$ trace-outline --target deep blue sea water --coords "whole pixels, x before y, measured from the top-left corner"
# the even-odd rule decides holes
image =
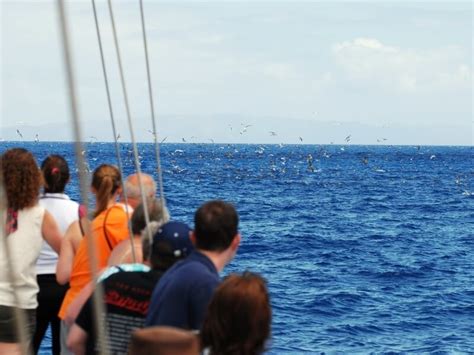
[[[225,269],[225,273],[247,270],[261,273],[268,281],[274,311],[270,354],[401,352],[474,352],[474,147],[466,147],[267,145],[187,144],[163,144],[161,148],[165,193],[172,217],[192,224],[193,213],[200,204],[209,199],[221,198],[233,202],[239,211],[243,241],[235,260]],[[66,143],[23,143],[2,142],[0,149],[21,145],[33,151],[39,162],[49,153],[63,153],[74,167],[73,145]],[[114,145],[109,143],[87,144],[86,156],[91,170],[101,163],[116,163]],[[139,145],[143,171],[156,175],[156,164],[152,145]],[[130,145],[124,144],[121,149],[126,175],[134,170]],[[73,177],[68,192],[73,198],[79,198],[77,178]],[[310,153],[313,158],[312,169],[307,159]],[[44,354],[49,352],[45,343]]]

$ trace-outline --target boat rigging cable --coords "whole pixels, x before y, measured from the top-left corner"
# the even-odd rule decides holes
[[[166,206],[164,195],[164,191],[162,173],[160,154],[160,148],[157,135],[155,114],[154,107],[153,93],[151,79],[149,60],[146,30],[144,13],[143,4],[143,0],[140,0],[140,13],[141,17],[142,31],[144,47],[148,86],[151,115],[152,124],[153,130],[153,135],[155,151],[157,163],[157,170],[159,183],[161,203],[164,211]]]
[[[118,63],[121,82],[122,90],[124,98],[124,102],[126,110],[127,118],[133,150],[134,156],[135,168],[136,168],[142,202],[145,203],[147,201],[142,180],[141,169],[138,154],[137,144],[135,139],[128,98],[124,75],[120,51],[114,17],[112,4],[110,0],[108,0],[108,5],[110,17],[111,22],[116,54]],[[152,235],[150,226],[150,222],[148,208],[143,208],[146,225],[147,235],[150,245],[152,244]]]
[[[106,69],[101,37],[96,8],[95,0],[92,0],[92,5],[97,36],[100,54],[102,68],[107,97],[108,106],[115,144],[115,148],[119,170],[123,177],[123,166],[120,153],[120,149],[118,141],[116,128],[115,121],[111,99],[108,77]],[[131,223],[131,218],[128,218],[127,222],[133,262],[136,263],[137,261],[133,238],[133,235]],[[126,185],[122,177],[121,182],[122,188],[126,214],[130,217],[130,209],[127,196]]]
[[[21,353],[26,355],[29,354],[27,337],[28,338],[26,329],[27,329],[26,317],[23,309],[18,308],[20,303],[15,283],[15,275],[11,253],[7,240],[8,235],[6,231],[5,220],[7,208],[6,204],[7,198],[4,188],[3,173],[0,176],[0,221],[1,235],[2,243],[1,248],[4,252],[8,267],[7,273],[9,282],[11,285],[12,293],[16,307],[13,307],[15,318],[15,325],[19,340]]]
[[[75,142],[75,151],[79,172],[79,178],[81,197],[86,209],[88,205],[88,198],[87,175],[85,163],[82,153],[82,137],[76,96],[75,81],[72,59],[70,51],[69,32],[64,5],[64,0],[57,0],[59,18],[64,60],[66,72],[66,80],[71,113],[71,122],[73,127]],[[91,272],[94,285],[96,285],[93,295],[93,302],[95,313],[94,319],[98,337],[98,345],[99,353],[103,355],[109,355],[106,335],[103,318],[100,315],[104,314],[103,295],[103,290],[101,284],[97,284],[98,267],[97,256],[93,241],[94,236],[91,232],[90,226],[86,225],[86,237]]]

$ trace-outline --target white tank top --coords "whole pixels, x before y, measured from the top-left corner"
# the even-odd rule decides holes
[[[64,235],[67,229],[74,221],[78,220],[78,214],[79,204],[71,200],[67,195],[60,193],[45,193],[40,197],[39,204],[45,208],[55,219],[59,227],[61,234]],[[56,270],[56,266],[58,259],[58,255],[44,240],[41,250],[40,255],[36,264],[36,268],[37,274],[55,274]]]
[[[15,291],[19,299],[19,303],[18,307],[24,309],[33,309],[37,307],[37,299],[38,287],[36,277],[35,264],[39,255],[43,241],[42,232],[42,226],[45,210],[42,206],[36,205],[36,206],[18,211],[18,226],[16,231],[5,237],[3,230],[0,237],[6,238],[11,253],[13,272],[15,276]],[[0,305],[9,306],[16,306],[13,294],[13,289],[8,276],[8,265],[4,248],[4,243],[0,243]]]

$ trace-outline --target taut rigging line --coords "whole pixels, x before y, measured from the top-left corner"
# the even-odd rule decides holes
[[[109,85],[107,72],[106,68],[101,37],[96,8],[95,0],[92,0],[92,5],[97,36],[100,54],[102,68],[107,97],[108,106],[115,144],[114,144],[116,153],[119,171],[121,172],[122,176],[124,176],[123,166],[120,154],[120,149],[118,141],[115,121],[112,104]],[[129,217],[127,224],[128,224],[129,238],[130,242],[133,261],[135,263],[137,262],[135,249],[134,245],[132,228],[131,224],[131,220]],[[123,177],[121,181],[122,188],[125,205],[126,214],[130,217],[126,187]]]
[[[69,92],[69,97],[71,113],[71,119],[75,140],[75,153],[78,165],[81,197],[86,209],[88,205],[88,196],[87,171],[86,173],[84,158],[82,154],[82,137],[77,100],[72,58],[70,51],[69,33],[64,5],[64,0],[57,0],[61,36],[66,74],[67,88]],[[100,315],[104,314],[103,295],[103,290],[100,284],[97,284],[98,265],[96,252],[93,241],[94,235],[91,234],[90,225],[86,225],[86,231],[87,245],[89,256],[90,267],[93,281],[96,286],[93,295],[93,302],[95,313],[94,321],[97,328],[99,342],[98,347],[100,354],[109,355],[108,347],[105,345],[108,344],[103,320]]]

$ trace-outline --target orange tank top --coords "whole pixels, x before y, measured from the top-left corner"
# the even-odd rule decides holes
[[[91,230],[97,257],[98,269],[100,271],[107,266],[107,262],[113,248],[122,241],[129,238],[128,224],[128,218],[124,204],[117,203],[101,213],[92,221]],[[58,314],[59,318],[64,319],[69,306],[80,292],[92,279],[89,263],[89,257],[86,236],[81,241],[74,257],[70,280],[70,287],[66,294]],[[129,213],[133,209],[129,206]]]

